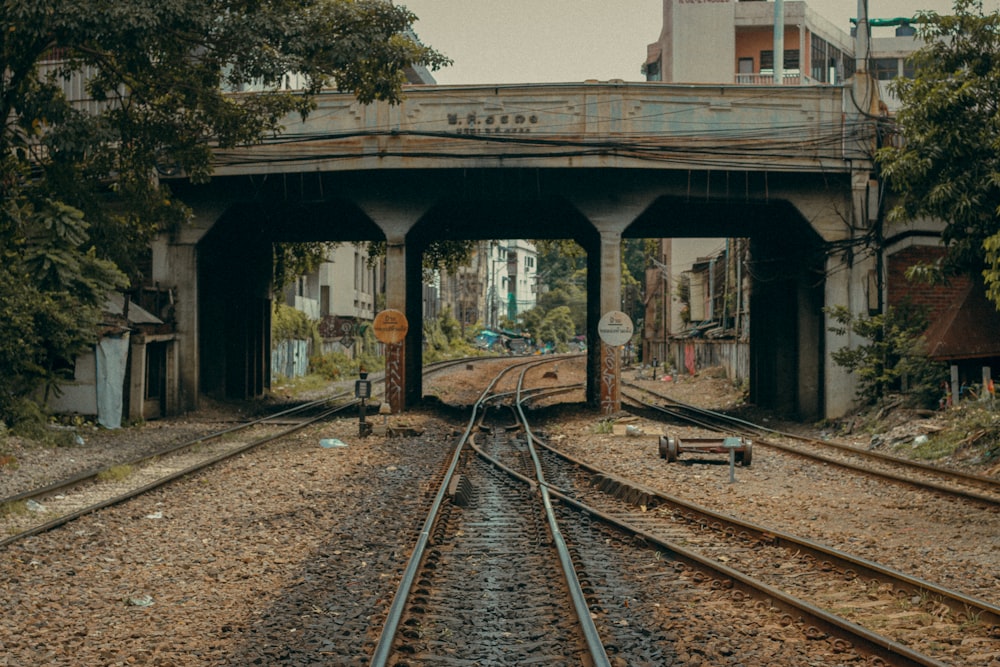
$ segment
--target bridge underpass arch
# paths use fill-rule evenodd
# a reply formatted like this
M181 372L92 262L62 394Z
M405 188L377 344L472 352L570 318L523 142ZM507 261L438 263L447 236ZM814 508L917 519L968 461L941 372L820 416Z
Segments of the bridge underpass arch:
M359 242L385 240L384 234L356 205L344 199L333 198L320 201L286 201L244 202L231 205L202 237L197 246L198 284L199 393L219 398L248 399L261 396L271 383L271 327L274 245L286 242Z
M264 310L253 303L267 293L263 273L270 268L270 244L281 241L387 241L389 252L387 270L388 307L405 309L413 332L421 332L420 255L432 239L531 238L575 239L588 255L588 340L599 341L596 324L604 310L616 307L621 282L607 281L621 237L743 237L752 239L755 258L781 268L782 274L757 281L752 295L753 400L791 414L821 416L824 386L823 341L824 246L820 236L836 238L844 224L838 210L850 201L848 184L830 176L812 178L807 175L715 175L669 171L606 169L490 169L395 170L281 176L269 179L264 187L240 177L214 179L204 190L206 231L198 245L200 277L205 283L198 309L205 322L217 321L198 336L206 378L193 384L230 395L257 395L269 379L259 353L266 350L261 319L249 313ZM235 289L251 289L236 320L247 323L231 336L250 338L244 349L230 353L213 346L227 337L220 311L235 307L214 296L227 281L252 283ZM420 335L407 337L405 390L407 405L420 399ZM588 400L594 401L601 371L598 345L589 346ZM392 295L394 277L405 284L405 294ZM226 357L246 359L246 367L228 362Z
M590 341L597 340L597 324L600 318L599 299L595 297L600 286L593 282L600 276L600 237L593 225L567 200L558 196L532 196L520 191L506 196L465 194L461 196L441 198L427 210L407 234L407 311L411 330L422 331L422 298L419 271L422 257L432 242L441 240L466 241L483 241L517 239L535 240L546 239L575 241L587 256L587 334ZM422 348L420 338L411 336L407 338L406 377L410 379L406 388L406 403L413 404L421 398L422 382ZM595 404L598 390L599 346L588 345L587 397Z
M630 225L622 236L626 238L749 238L750 249L744 277L749 280L749 381L750 399L754 404L802 419L815 419L822 416L824 379L824 303L827 245L793 204L783 200L758 201L694 200L686 197L664 196L659 198Z

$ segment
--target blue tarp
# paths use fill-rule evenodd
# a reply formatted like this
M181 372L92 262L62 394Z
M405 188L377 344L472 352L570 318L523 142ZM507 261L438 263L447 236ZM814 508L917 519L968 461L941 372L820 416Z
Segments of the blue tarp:
M97 418L100 425L109 429L121 428L125 375L129 351L129 335L126 331L121 337L103 337L96 346L96 376Z

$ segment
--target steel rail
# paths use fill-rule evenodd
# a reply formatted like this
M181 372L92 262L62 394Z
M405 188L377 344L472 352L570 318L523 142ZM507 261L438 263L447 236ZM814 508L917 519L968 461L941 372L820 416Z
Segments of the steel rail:
M392 646L405 610L406 601L413 587L428 546L434 526L438 518L464 451L464 446L469 440L493 388L510 369L504 369L491 380L472 407L470 416L464 432L459 437L453 454L440 485L423 524L389 609L378 641L369 664L373 667L386 667L391 656Z
M834 440L823 440L770 428L718 412L684 403L680 401L653 393L657 398L670 402L684 409L755 429L761 433L767 433L860 455L871 458L926 471L973 485L977 485L988 490L1000 490L1000 480L984 475L898 457L878 451L862 450L854 446ZM652 392L629 382L629 386L648 393Z
M181 470L172 473L140 487L84 507L43 524L35 526L11 536L0 540L0 548L26 538L56 529L84 516L108 507L120 504L189 475L288 435L339 412L344 407L335 407L274 434L269 435L228 451L221 453Z
M522 393L524 377L528 369L523 369L518 380L515 403L517 415L524 429L528 449L534 465L535 474L545 510L546 517L571 595L572 602L582 626L586 642L594 663L594 667L610 666L610 662L601 640L600 634L593 619L566 543L558 524L539 456L534 444L529 422L523 411Z
M730 529L733 534L742 534L789 551L799 551L813 556L821 563L827 563L859 576L864 575L884 583L892 583L895 589L914 594L936 596L953 611L960 614L972 614L991 624L1000 625L1000 607L987 602L878 564L808 539L714 511L697 504L607 472L564 452L536 437L536 442L547 451L590 474L603 477L618 485L620 491L635 491L650 499L680 510L690 520L701 517L704 524L718 530Z
M503 376L520 366L535 366L553 362L549 359L543 360L536 359L506 367L492 379L474 404L465 430L459 438L446 472L426 517L392 602L370 662L370 667L385 667L389 664L393 642L401 624L407 599L416 582L416 578L430 542L431 535L467 444L480 456L486 456L472 442L473 433L485 417L485 407L500 396L507 396L509 392L498 395L491 392ZM596 627L587 630L586 624L594 625L587 607L568 552L557 526L553 524L554 512L550 502L545 502L545 509L567 583L571 590L571 596L593 659L593 667L610 667L610 662L596 634Z
M359 400L353 398L353 393L348 389L323 398L308 401L249 421L244 421L224 429L211 432L193 439L169 445L132 458L114 463L117 466L128 466L137 467L151 460L164 457L258 425L275 424L276 420L283 417L291 417L342 399L351 399L336 406L336 410L344 410L358 405ZM10 504L43 497L96 480L100 474L108 470L107 466L92 468L41 487L26 490L0 499L0 507ZM471 357L432 363L425 366L425 372L430 373L438 372L455 365L483 360L490 360L494 357ZM384 382L384 375L380 373L374 375L373 381Z
M948 667L941 662L829 612L716 561L645 531L577 500L564 490L552 485L544 484L550 495L579 512L642 539L648 544L655 545L689 567L695 567L731 581L745 593L767 601L785 613L803 615L816 627L820 627L829 634L848 637L860 643L860 650L888 661L895 667ZM530 485L532 480L494 459L474 446L476 453L509 475Z
M578 501L553 487L550 492L564 503L591 517L616 527L659 547L692 566L708 570L765 599L787 613L798 613L809 619L812 624L833 635L848 635L856 647L863 652L880 657L896 667L946 667L946 664L913 650L908 647L829 612L716 561L672 543Z
M681 403L655 394L658 400L666 400L676 404L677 409L651 403L632 396L627 397L646 408L663 413L713 431L730 433L740 429L751 429L754 433L766 432L806 442L812 445L836 450L854 456L942 477L960 483L965 483L1000 493L1000 482L981 475L976 475L879 453L864 450L841 443L834 443L777 431L719 413ZM766 446L797 456L818 461L871 476L888 479L918 488L946 494L992 507L1000 506L1000 496L991 496L963 490L930 481L917 479L885 470L879 470L840 460L771 440L755 439L755 444ZM685 413L689 411L714 420L698 419ZM719 423L726 424L728 428L719 427Z
M150 460L172 454L251 427L264 424L279 417L287 416L306 411L347 395L346 392L334 396L309 402L247 422L242 422L232 427L202 435L194 439L166 446L140 456L114 464L121 465L137 466ZM0 499L0 506L25 500L41 497L95 480L101 473L107 470L107 466L90 469L67 478L36 489L31 489ZM345 406L337 406L338 410L353 405L349 403Z

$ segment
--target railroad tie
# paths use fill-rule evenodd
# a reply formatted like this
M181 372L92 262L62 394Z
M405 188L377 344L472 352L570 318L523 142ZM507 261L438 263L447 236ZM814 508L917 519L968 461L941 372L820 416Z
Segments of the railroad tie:
M468 507L473 497L474 491L472 484L465 475L456 474L451 481L448 488L448 495L453 499L453 503L460 507Z

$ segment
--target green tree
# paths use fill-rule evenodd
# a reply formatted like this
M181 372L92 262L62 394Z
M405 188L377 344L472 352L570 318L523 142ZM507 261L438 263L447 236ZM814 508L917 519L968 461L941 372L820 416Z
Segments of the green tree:
M329 254L338 244L326 242L288 242L274 245L273 278L272 287L276 293L281 294L282 290L300 276L314 271L328 258Z
M81 253L80 246L85 241L87 225L79 211L58 202L44 201L37 210L25 201L8 200L3 203L4 210L2 237L7 240L0 265L0 405L0 419L15 421L11 416L25 413L21 404L40 387L57 388L57 383L71 378L65 363L88 348L93 342L109 290L125 287L126 279L111 262L98 258L93 249Z
M46 377L45 364L36 362L72 352L79 341L94 337L91 292L103 294L123 286L115 265L133 280L139 279L152 235L185 223L188 211L155 176L181 169L197 182L209 179L214 148L248 145L281 131L284 117L311 112L314 94L331 85L354 93L361 102L400 100L405 68L415 63L435 70L449 61L406 35L416 16L384 0L274 0L266 3L235 0L133 0L115 3L104 0L4 0L0 21L0 118L0 240L2 308L12 316L0 319L0 341L21 341L23 360L0 355L0 380L8 405ZM65 81L84 72L89 109L78 108L61 92ZM282 83L289 73L301 75L307 83L303 94L287 92ZM25 331L24 324L60 314L60 326ZM51 221L75 220L60 233L52 233ZM255 93L234 95L227 91L247 89ZM85 293L64 286L86 287Z
M569 306L558 306L546 312L545 316L538 326L537 332L532 332L536 340L542 343L553 343L558 351L565 351L567 342L575 335L575 327Z
M652 259L656 258L658 251L659 243L658 239L629 239L622 240L622 288L623 298L622 311L630 316L637 332L642 329L645 316L646 269L652 266Z
M538 262L540 286L553 290L570 283L577 283L583 280L586 273L586 254L581 246L574 241L565 239L545 239L533 241L538 251Z
M928 324L926 313L921 309L911 307L891 308L885 313L867 317L853 317L845 306L837 306L826 310L836 324L829 329L841 336L849 332L870 341L865 345L846 346L832 352L831 356L835 363L854 374L858 380L858 397L867 403L874 404L893 392L902 391L904 383L913 402L923 407L934 407L939 396L940 382L947 377L947 369L944 364L929 359L924 348L923 334Z
M468 266L478 243L472 240L454 240L440 239L429 242L422 255L422 266L425 280L432 281L435 270L455 274L461 267ZM384 258L386 254L386 241L370 241L365 244L370 264L379 258Z
M915 78L898 78L890 85L902 103L893 129L901 138L878 150L877 160L890 185L900 196L899 204L890 212L889 220L905 220L925 215L944 221L943 239L949 251L939 268L945 275L963 272L984 277L990 298L1000 307L1000 12L984 14L978 0L954 0L954 14L921 13L920 34L927 44L910 58L916 72ZM924 266L913 273L935 273Z

